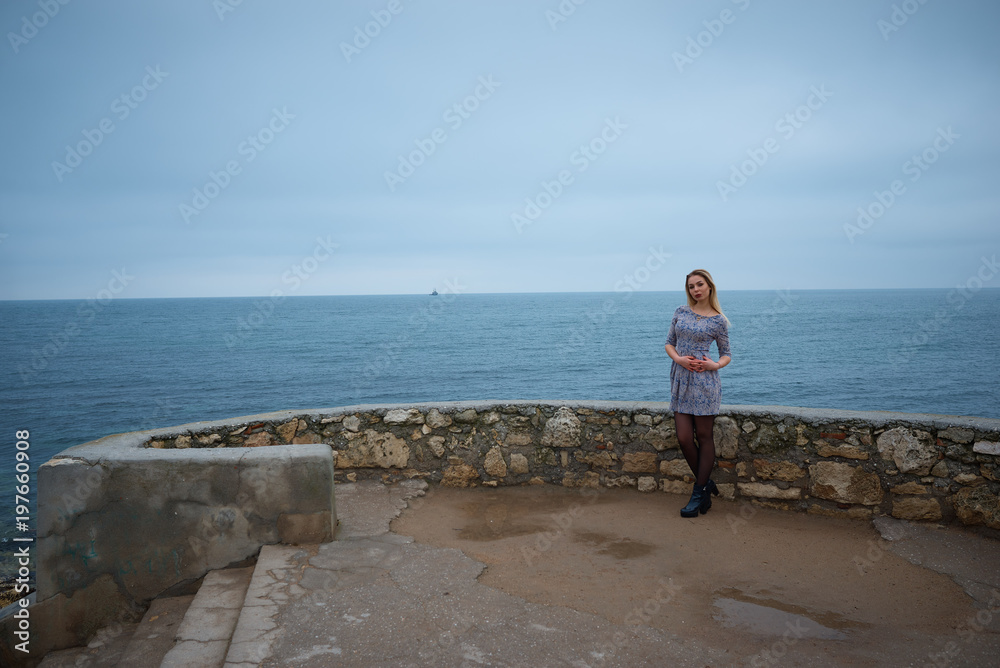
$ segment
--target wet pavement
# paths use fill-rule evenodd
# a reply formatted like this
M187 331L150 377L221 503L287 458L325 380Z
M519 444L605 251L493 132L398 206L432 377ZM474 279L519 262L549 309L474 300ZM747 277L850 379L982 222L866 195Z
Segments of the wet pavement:
M678 517L686 498L664 493L641 494L633 490L586 490L545 487L457 490L434 487L391 525L394 532L430 546L455 548L486 566L477 581L530 603L567 609L602 618L620 630L646 630L659 634L661 644L625 644L611 654L581 652L574 661L544 665L657 665L750 666L775 665L926 666L1000 666L1000 541L962 530L878 517L875 523L795 513L717 500L709 514L691 520ZM523 665L502 656L494 665Z

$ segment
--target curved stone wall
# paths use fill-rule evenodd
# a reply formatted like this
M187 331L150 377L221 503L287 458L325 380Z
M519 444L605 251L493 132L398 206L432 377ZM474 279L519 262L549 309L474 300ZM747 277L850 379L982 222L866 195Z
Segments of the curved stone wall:
M325 542L335 534L334 482L376 477L386 480L417 477L441 485L462 487L537 484L690 493L690 472L681 454L667 403L552 401L483 401L427 404L353 406L309 411L284 411L112 436L66 450L39 468L38 602L31 607L34 622L47 629L44 643L31 646L37 652L77 644L110 620L120 619L164 591L256 553L267 542ZM718 467L713 477L726 498L773 508L860 519L882 514L904 519L977 525L1000 531L1000 420L929 415L724 405L715 423Z
M571 487L633 487L643 492L690 493L691 473L679 449L667 403L484 401L429 404L360 406L247 418L227 422L225 429L190 426L182 432L150 439L147 445L154 448L258 447L288 443L326 443L335 451L337 479L418 477L446 486L556 484ZM715 427L719 467L713 477L726 497L774 508L861 519L884 513L896 518L1000 527L1000 420L917 414L823 410L783 407L723 406Z

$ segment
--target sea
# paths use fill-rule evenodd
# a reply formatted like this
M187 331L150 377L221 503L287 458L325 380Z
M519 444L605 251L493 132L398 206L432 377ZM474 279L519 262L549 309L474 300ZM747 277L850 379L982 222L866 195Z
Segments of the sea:
M34 528L35 471L40 464L66 448L116 433L286 409L311 409L360 404L502 399L669 401L669 361L664 345L672 314L685 300L681 292L665 292L348 296L10 301L0 302L0 500L0 558L14 535L30 535ZM950 289L729 291L719 295L730 324L732 363L722 370L723 404L778 405L836 409L893 411L1000 418L1000 288L961 293ZM31 511L28 533L18 532L15 522L16 432L28 431Z

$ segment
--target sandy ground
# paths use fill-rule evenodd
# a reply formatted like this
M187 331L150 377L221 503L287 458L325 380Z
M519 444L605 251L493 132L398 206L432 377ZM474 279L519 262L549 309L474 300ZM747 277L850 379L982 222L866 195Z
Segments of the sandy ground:
M596 614L618 624L644 624L727 652L727 665L948 666L1000 666L1000 593L992 594L1000 576L1000 542L951 528L931 532L937 570L910 562L930 563L918 550L903 559L870 522L842 520L771 510L716 499L709 514L693 519L680 518L678 511L687 498L663 493L641 494L633 490L574 490L549 486L492 489L453 489L432 487L393 523L392 531L432 546L457 548L487 566L479 582L528 601Z

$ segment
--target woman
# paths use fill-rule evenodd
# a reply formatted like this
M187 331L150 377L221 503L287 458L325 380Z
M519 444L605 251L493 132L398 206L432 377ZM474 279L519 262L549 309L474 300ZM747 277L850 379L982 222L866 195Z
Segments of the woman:
M714 281L707 270L697 269L686 276L687 305L677 308L672 318L665 349L673 361L670 374L671 386L671 408L675 416L677 437L686 460L695 476L694 489L689 503L680 511L682 517L695 517L711 508L711 494L719 495L716 484L710 479L715 460L715 448L713 436L714 420L719 411L721 399L721 385L718 370L726 366L731 360L728 332L729 321L722 312L717 296ZM717 362L710 359L708 352L714 339L720 356Z

